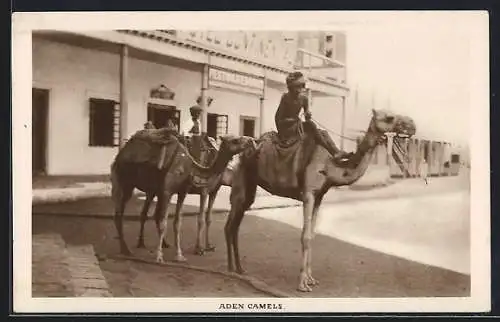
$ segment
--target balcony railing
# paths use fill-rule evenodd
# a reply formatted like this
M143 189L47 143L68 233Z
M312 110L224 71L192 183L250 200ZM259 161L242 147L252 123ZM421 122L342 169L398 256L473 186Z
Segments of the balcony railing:
M306 73L308 75L322 77L341 84L346 84L346 67L344 63L317 53L312 52L302 48L298 48L294 68Z

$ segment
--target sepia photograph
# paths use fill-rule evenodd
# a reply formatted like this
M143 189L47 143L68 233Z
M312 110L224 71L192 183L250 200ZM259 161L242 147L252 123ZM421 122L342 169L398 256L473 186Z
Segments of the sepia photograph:
M18 13L13 15L13 159L14 207L13 284L15 312L299 313L306 312L485 312L490 310L489 73L488 14L480 11L364 12L287 12L170 12Z

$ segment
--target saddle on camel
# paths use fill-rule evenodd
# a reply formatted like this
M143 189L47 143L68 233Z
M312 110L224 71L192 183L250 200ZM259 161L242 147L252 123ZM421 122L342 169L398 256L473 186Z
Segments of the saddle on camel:
M275 115L275 123L277 130L265 133L261 139L259 146L262 152L259 156L259 173L262 177L270 179L276 186L271 188L287 189L299 187L302 179L301 175L309 162L317 144L321 145L329 152L339 165L346 164L352 154L339 150L326 131L318 129L311 119L311 113L307 96L304 94L305 86L305 78L301 72L292 72L286 79L288 92L282 95L281 100ZM305 123L300 119L299 114L304 109Z
M120 152L121 159L131 163L144 163L158 168L158 170L163 170L167 165L167 155L172 155L173 149L176 149L176 143L180 143L186 147L191 157L202 165L206 165L217 151L215 144L205 133L200 133L199 127L195 124L188 134L180 133L172 120L168 119L164 128L156 129L151 121L146 122L143 129L136 132L130 139L127 144ZM197 106L190 107L192 114L201 113L201 108ZM197 178L196 182L201 180Z

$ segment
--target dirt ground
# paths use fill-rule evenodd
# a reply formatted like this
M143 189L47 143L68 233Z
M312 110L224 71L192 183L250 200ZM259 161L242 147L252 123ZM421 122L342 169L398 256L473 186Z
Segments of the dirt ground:
M296 297L418 297L441 296L468 296L470 292L470 277L446 270L420 264L353 245L329 237L318 235L313 242L313 275L321 282L312 293L296 292L300 262L300 231L293 227L247 214L240 229L240 243L242 263L248 274L261 280L271 286ZM244 282L214 274L199 272L181 268L165 267L108 258L100 263L114 297L149 297L153 296L170 297L243 297L268 296L255 290ZM112 256L118 254L118 244L112 218L90 218L71 216L33 215L33 233L54 232L60 233L68 244L93 244L99 256ZM214 215L211 232L212 240L217 247L215 252L201 256L193 255L196 227L196 217L184 217L183 225L182 247L190 264L222 271L226 271L226 254L223 230L226 215L219 213ZM138 221L126 221L124 229L127 241L136 256L153 260L157 237L154 223L151 219L146 224L146 249L140 250L135 248L139 227ZM174 259L174 249L165 249L165 260ZM169 233L173 225L169 220Z

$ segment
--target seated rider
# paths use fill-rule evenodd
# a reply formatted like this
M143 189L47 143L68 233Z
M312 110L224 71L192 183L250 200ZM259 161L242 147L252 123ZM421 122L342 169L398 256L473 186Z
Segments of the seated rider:
M275 122L280 140L290 138L291 136L298 135L301 122L299 115L303 108L306 121L304 124L306 130L314 135L315 141L322 146L335 158L341 161L345 161L347 156L352 154L340 150L329 136L322 133L318 130L316 126L311 120L312 115L309 109L308 97L304 94L305 86L305 78L301 72L293 72L287 76L286 81L288 92L283 94L278 108L275 115Z

